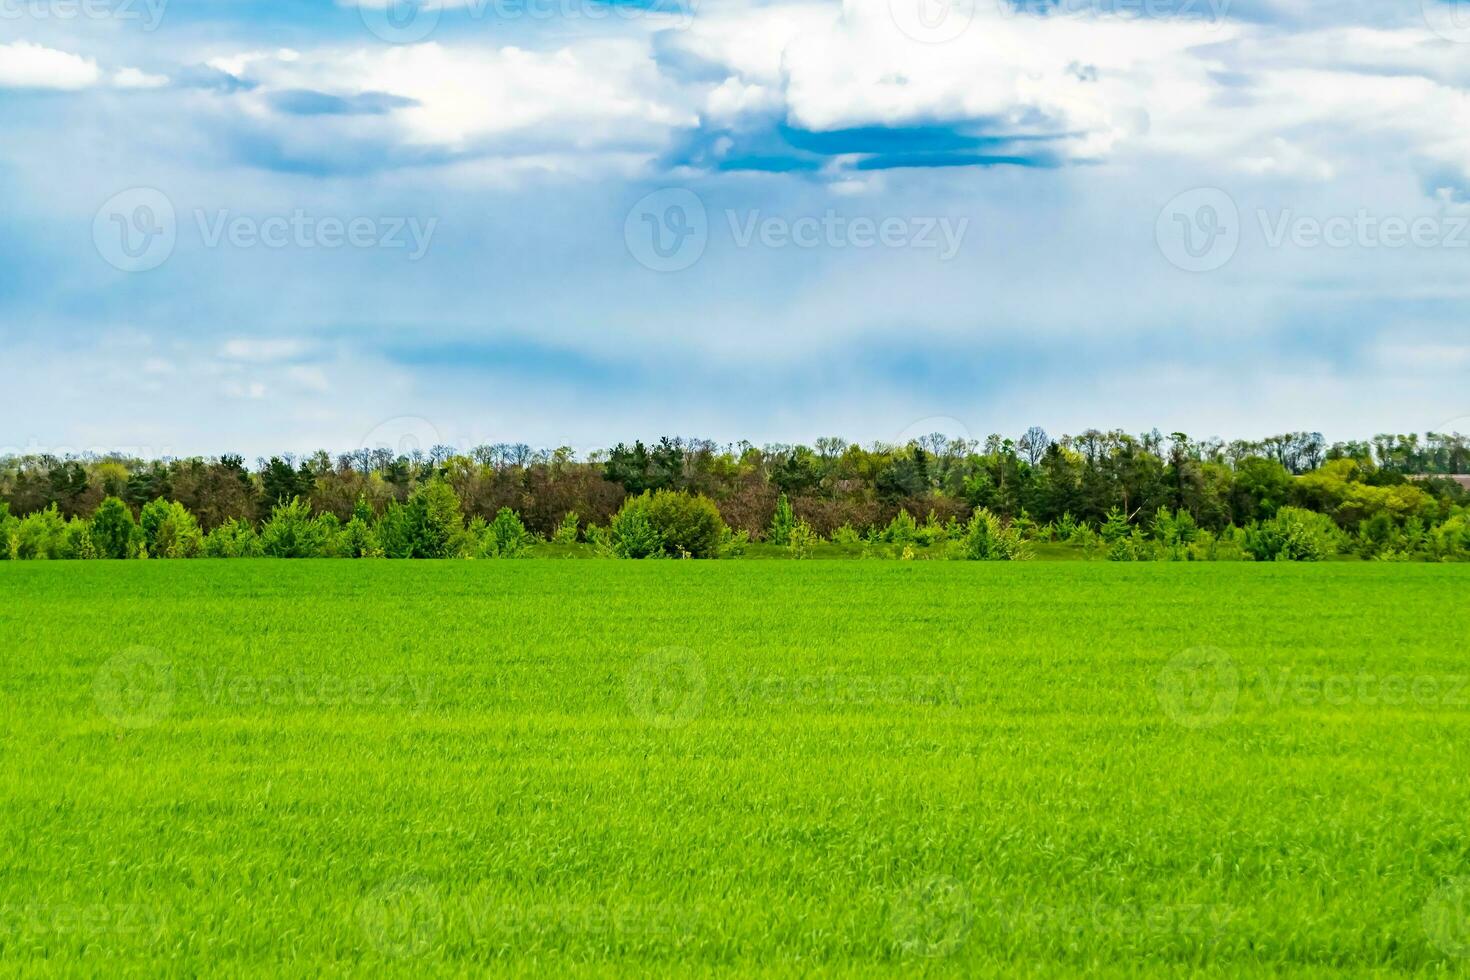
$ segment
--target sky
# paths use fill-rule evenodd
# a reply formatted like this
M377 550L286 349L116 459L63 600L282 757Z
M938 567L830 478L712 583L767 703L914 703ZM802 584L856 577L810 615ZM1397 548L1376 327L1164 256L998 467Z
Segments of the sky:
M8 369L0 393L0 452L129 451L148 456L506 442L587 450L672 434L727 442L898 441L935 431L958 437L1115 427L1237 439L1305 429L1343 440L1385 431L1470 430L1470 0L457 0L0 0L0 333Z

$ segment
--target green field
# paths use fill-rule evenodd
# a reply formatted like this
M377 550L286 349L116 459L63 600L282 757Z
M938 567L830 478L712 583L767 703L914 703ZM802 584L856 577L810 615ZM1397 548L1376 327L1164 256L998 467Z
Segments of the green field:
M0 563L0 625L5 643L0 784L0 971L81 975L816 974L1276 973L1458 972L1470 963L1470 567L1380 564L1297 565L893 562L150 562Z

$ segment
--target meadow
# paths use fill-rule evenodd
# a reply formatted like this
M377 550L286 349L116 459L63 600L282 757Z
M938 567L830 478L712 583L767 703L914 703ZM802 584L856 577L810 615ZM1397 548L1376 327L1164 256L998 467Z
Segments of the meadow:
M1455 973L1470 962L1470 692L1465 565L869 562L303 561L1 562L0 730L0 972L59 975L871 975Z

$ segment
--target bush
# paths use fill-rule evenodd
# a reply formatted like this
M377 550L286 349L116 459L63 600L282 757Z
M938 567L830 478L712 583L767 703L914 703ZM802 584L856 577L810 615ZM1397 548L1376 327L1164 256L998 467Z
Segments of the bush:
M116 497L106 497L94 512L90 524L90 534L94 551L99 558L112 559L125 559L133 557L136 553L140 531L126 503Z
M143 507L140 518L144 540L149 556L176 559L199 557L203 549L203 536L196 519L182 504L158 498Z
M11 541L12 556L19 560L53 560L66 558L66 524L54 503L44 510L33 513L18 522Z
M380 558L384 556L382 547L373 525L360 514L355 513L337 535L334 550L338 556L346 558Z
M726 528L714 503L707 498L680 492L662 490L627 499L610 527L613 551L620 557L637 558L652 557L657 551L669 557L713 558L718 556Z
M787 550L793 558L804 559L809 557L811 548L821 540L805 520L798 520L788 533Z
M878 533L877 539L885 543L898 544L910 544L915 540L918 532L918 526L915 518L905 510L901 509L884 529Z
M206 535L203 542L203 553L206 558L259 558L263 553L260 539L251 523L241 519L230 519Z
M743 529L737 532L732 530L727 526L722 535L719 557L724 558L738 558L743 556L750 539L749 532Z
M518 515L509 508L501 507L494 520L488 524L480 538L480 555L489 558L512 558L524 556L531 542L531 536L527 531Z
M778 499L769 530L768 537L770 543L781 546L785 546L789 544L792 531L795 527L797 519L788 498L784 493Z
M579 534L579 515L574 511L569 511L563 518L553 535L552 539L554 543L562 545L571 545L577 543Z
M1318 561L1337 553L1340 547L1341 535L1332 519L1326 515L1291 507L1282 507L1272 519L1253 523L1245 532L1244 548L1256 561Z
M294 496L290 501L278 504L260 532L261 551L265 556L279 558L311 558L324 556L328 542L325 528L313 518L310 504Z
M606 532L599 528L595 535L589 535L603 552L622 559L642 559L663 557L663 539L651 522L644 507L630 507L626 505L612 518Z
M978 508L964 527L962 536L959 541L959 554L963 559L975 561L1006 561L1025 560L1030 557L1029 551L1015 526L1004 526L999 518L987 509Z

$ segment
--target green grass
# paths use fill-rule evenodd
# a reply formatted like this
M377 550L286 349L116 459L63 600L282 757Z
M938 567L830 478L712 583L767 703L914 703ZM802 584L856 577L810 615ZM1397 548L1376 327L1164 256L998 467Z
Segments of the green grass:
M1470 750L1469 568L1461 566L886 562L240 562L0 563L3 724L0 745L0 972L87 975L878 974L1457 972L1470 961Z

